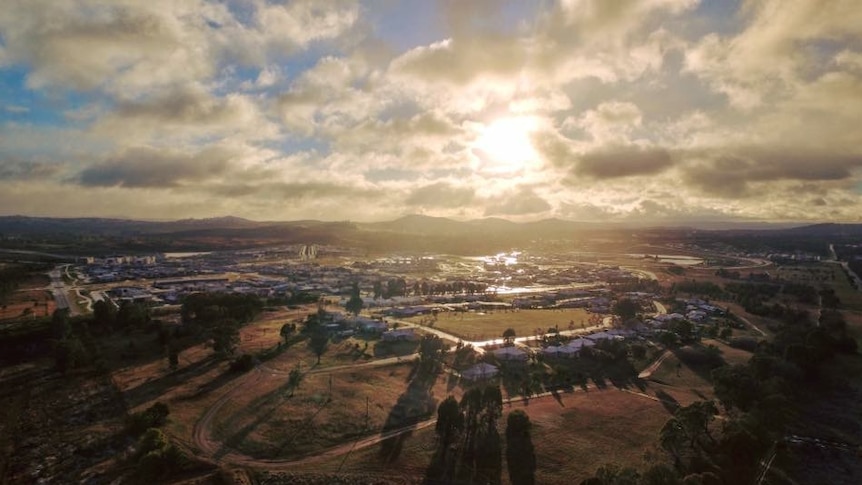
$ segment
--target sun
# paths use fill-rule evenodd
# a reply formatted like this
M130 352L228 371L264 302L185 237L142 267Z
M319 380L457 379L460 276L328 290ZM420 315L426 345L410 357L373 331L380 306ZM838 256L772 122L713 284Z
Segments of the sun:
M508 117L496 120L479 128L478 136L472 147L473 152L479 160L479 167L481 171L499 174L512 174L523 171L536 164L539 156L532 142L532 134L537 128L537 122L531 117Z

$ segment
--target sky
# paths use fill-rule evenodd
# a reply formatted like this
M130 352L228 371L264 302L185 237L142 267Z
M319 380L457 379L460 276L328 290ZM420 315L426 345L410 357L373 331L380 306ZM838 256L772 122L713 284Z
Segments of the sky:
M558 219L657 224L726 221L862 222L862 7L857 0L534 0L210 0L4 0L0 13L0 215L169 219L237 216L257 220L386 220L413 213L467 219L498 217L514 220Z

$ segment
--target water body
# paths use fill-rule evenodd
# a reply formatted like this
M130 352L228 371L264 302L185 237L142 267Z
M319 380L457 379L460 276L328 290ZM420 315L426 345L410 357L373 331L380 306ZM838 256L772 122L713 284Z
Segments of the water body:
M671 263L682 266L691 266L701 264L705 261L701 258L692 256L679 255L647 254L627 254L627 256L638 259L653 259L658 258L658 262Z
M164 254L165 258L172 259L176 259L193 257L212 254L212 252L169 252Z

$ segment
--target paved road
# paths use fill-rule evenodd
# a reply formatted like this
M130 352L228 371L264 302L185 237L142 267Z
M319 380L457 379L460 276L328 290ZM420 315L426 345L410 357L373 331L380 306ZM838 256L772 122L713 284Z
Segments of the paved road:
M67 287L62 277L62 273L66 268L63 266L59 266L52 270L48 274L51 279L51 282L48 288L52 293L55 300L56 307L59 309L69 309L69 316L76 316L80 314L80 312L77 305L72 305L68 298L68 293L72 288Z

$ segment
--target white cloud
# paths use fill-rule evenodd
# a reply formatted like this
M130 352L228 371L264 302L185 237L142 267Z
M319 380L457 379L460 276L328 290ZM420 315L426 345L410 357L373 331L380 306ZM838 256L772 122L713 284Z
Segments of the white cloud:
M853 218L862 181L862 132L853 128L862 114L862 11L850 0L745 2L735 16L736 28L715 28L696 0L570 0L516 4L530 15L512 23L493 1L439 3L437 20L406 18L407 23L425 22L421 46L411 39L404 51L377 35L377 3L255 0L240 4L203 0L8 0L0 12L0 68L24 69L29 102L0 98L10 120L0 130L0 197L5 211L50 213L50 206L33 198L56 190L73 200L55 212L97 214L99 195L126 215L165 214L187 217L231 212L255 218L371 219L400 215L405 206L439 215L479 216L680 219L692 217ZM476 160L481 136L491 126L529 118L534 124L483 150L499 160ZM515 147L527 163L501 163ZM62 106L50 124L39 120L54 105ZM792 193L804 185L804 198Z

